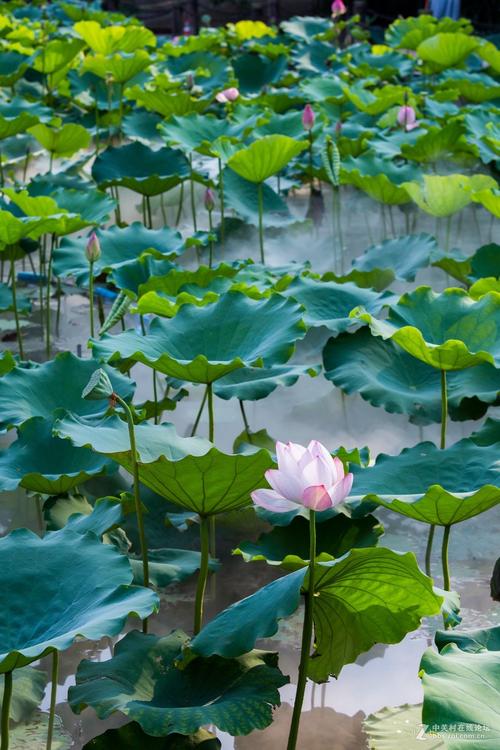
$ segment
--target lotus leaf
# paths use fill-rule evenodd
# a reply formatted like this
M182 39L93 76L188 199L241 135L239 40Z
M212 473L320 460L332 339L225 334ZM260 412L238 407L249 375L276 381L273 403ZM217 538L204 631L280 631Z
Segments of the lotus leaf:
M44 695L47 676L44 672L28 666L15 671L13 675L13 688L12 697L10 705L10 719L16 723L28 721L39 704L42 700ZM0 701L3 700L4 686L4 679L2 674L0 681Z
M259 222L258 195L259 186L254 183L244 179L228 168L223 170L223 177L226 203L231 208L243 219L248 223L257 226ZM267 184L262 184L263 210L263 225L267 227L283 227L295 223L296 219L291 213L285 200Z
M88 147L91 139L90 135L84 127L80 125L72 123L68 123L58 128L52 128L42 123L38 123L28 129L28 132L33 135L36 139L47 151L60 157L67 157L71 156L80 150Z
M159 738L145 734L138 723L131 722L117 729L110 729L91 740L84 746L84 750L114 750L118 747L122 750L136 750L139 745L144 750L220 750L221 746L220 741L211 734L205 730L200 730L194 735L184 735L174 734Z
M496 707L500 691L500 656L497 640L493 639L489 644L485 644L476 651L462 650L459 635L454 632L449 639L445 634L440 634L439 643L440 654L428 648L423 655L420 667L424 691L423 720L427 726L427 732L438 731L450 750L463 750L471 742L467 731L457 737L456 725L465 725L472 728L474 747L480 750L493 750L500 740L500 722ZM447 726L451 737L447 738Z
M376 643L397 643L409 632L419 626L421 617L439 613L441 599L433 593L432 582L418 568L415 558L411 553L401 554L382 548L353 549L341 558L316 565L315 633L315 650L309 662L309 677L316 682L326 681L331 673L337 677L344 665L352 662ZM289 616L298 606L301 589L307 587L307 568L301 568L265 586L254 594L234 604L214 618L191 642L191 650L203 656L218 654L230 657L249 652L258 638L271 637L277 632L279 619Z
M306 144L283 135L270 135L262 138L234 154L228 161L228 166L242 178L253 183L261 183L282 170L289 162L293 158L306 148Z
M0 141L18 134L26 132L28 129L37 123L38 118L28 112L22 112L18 115L13 117L8 117L0 116Z
M358 392L364 400L375 406L382 406L387 412L408 414L412 423L421 424L441 421L441 387L440 376L436 369L413 357L390 340L384 341L372 336L365 328L352 334L343 334L328 341L323 352L325 377L348 394ZM448 403L449 414L453 420L478 419L485 413L488 404L496 402L500 391L500 371L489 364L483 364L466 370L450 372L447 377Z
M28 665L54 650L66 650L78 636L93 640L116 635L121 631L129 614L145 617L158 609L159 601L155 593L140 587L131 587L132 575L128 561L111 545L104 545L92 534L82 535L67 529L49 534L41 539L28 529L17 529L0 540L1 567L5 578L3 588L11 603L0 620L0 628L3 651L0 655L0 672L6 672ZM26 600L30 602L31 618L24 617ZM14 606L17 601L23 602L19 607ZM104 568L107 577L101 576ZM36 587L32 586L35 575Z
M494 189L485 189L472 193L472 201L481 203L496 219L500 218L500 190Z
M99 401L86 401L81 398L81 392L96 368L95 362L79 358L68 351L57 355L54 359L32 368L15 367L0 380L0 409L2 416L0 425L3 429L22 424L32 417L43 417L48 420L53 419L56 409L66 409L80 415L94 415L103 414L107 408L107 404ZM105 367L115 390L123 399L130 400L135 389L132 381L111 368Z
M110 55L116 52L122 52L131 53L140 48L156 46L156 37L151 31L143 26L138 25L102 26L95 21L82 21L75 24L74 30L82 37L93 52L104 55Z
M115 647L113 659L105 662L82 661L78 669L76 686L69 690L69 700L73 710L78 713L89 704L102 719L117 711L138 722L146 733L155 736L164 736L171 733L192 734L202 726L213 724L234 736L247 734L257 728L264 729L272 721L272 708L280 704L278 689L288 681L275 666L274 656L259 652L259 656L248 655L247 659L229 660L215 656L207 659L196 658L180 668L175 665L189 639L180 630L162 638L131 631ZM123 686L124 677L128 686L124 693Z
M70 444L52 436L52 422L41 417L34 417L19 427L19 437L4 451L0 453L0 490L5 491L14 489L21 486L34 492L52 495L64 493L81 484L93 476L114 471L116 468L113 463L87 449L75 448Z
M349 468L355 474L354 485L357 493L390 509L405 516L433 525L449 526L469 519L500 503L500 472L497 459L497 446L480 447L470 439L466 438L443 450L438 449L433 443L425 442L404 450L397 456L379 455L374 466L362 469L354 465Z
M118 53L107 56L100 54L86 56L82 65L82 70L92 73L106 80L110 79L115 83L122 85L128 82L148 67L152 62L149 54L143 50L137 50L131 54L123 53Z
M40 50L40 54L36 54L32 59L31 66L37 71L49 75L54 73L66 67L76 56L84 46L80 39L53 39L43 44L43 50Z
M187 92L176 89L175 90L167 91L161 89L149 90L137 86L126 89L126 93L128 97L147 110L160 114L165 119L175 116L184 116L194 112L203 112L208 106L209 102L205 100L196 99Z
M452 33L447 33L439 33L422 41L418 46L416 51L419 57L426 62L434 64L437 68L442 69L453 67L459 64L467 57L479 47L479 40L475 37L458 32Z
M379 313L383 306L388 305L395 299L393 295L387 292L377 293L369 289L361 289L351 282L341 283L323 281L319 282L308 277L299 277L293 281L283 294L292 297L305 308L304 319L306 325L314 327L324 326L336 334L344 331L353 326L353 320L350 316L351 311L360 305L370 309L374 314Z
M407 192L411 199L425 212L437 217L449 217L464 208L472 199L472 192L475 191L473 178L458 174L444 176L436 175L423 175L423 183L411 182L406 182L401 185ZM492 179L487 177L477 175L490 181ZM479 192L480 186L476 191Z
M267 368L257 368L245 367L235 370L214 383L214 394L224 399L237 398L241 400L258 400L266 397L278 387L289 387L295 384L300 376L307 375L314 377L319 373L319 366L297 365L279 365Z
M210 383L241 367L250 365L265 366L285 363L291 356L296 341L304 337L305 330L299 305L276 294L269 299L256 301L239 292L228 292L220 297L218 301L205 307L186 304L182 306L176 316L170 320L156 319L152 322L148 336L143 337L130 330L116 336L104 335L100 341L92 340L91 345L95 355L100 360L111 362L126 360L138 361L170 376L193 382Z
M386 240L380 244L372 246L353 262L353 267L358 271L367 272L377 269L391 271L394 279L409 281L414 281L418 271L428 265L434 253L438 252L438 246L436 241L430 234L422 233L417 235L408 235Z
M137 141L127 145L119 147L109 147L96 158L92 168L92 175L99 186L104 188L113 185L124 186L145 196L154 196L166 191L178 184L189 175L189 164L182 152L169 148L162 148L155 151Z
M221 120L210 114L202 115L195 112L183 117L173 116L168 121L162 123L159 129L166 138L168 143L178 145L188 152L198 149L201 153L210 154L213 142L222 137L227 137L237 139L243 134L244 126L232 123L228 119Z
M184 248L184 242L179 232L166 227L154 230L145 228L141 222L134 222L127 227L112 226L107 229L97 229L96 233L99 239L101 248L101 255L94 265L94 276L121 268L142 258L146 255L150 255L158 259L166 259L170 260L181 254ZM54 252L54 272L61 277L74 276L79 284L88 284L89 264L84 251L89 237L78 237L76 238L65 238Z
M239 88L243 94L260 93L263 87L279 81L285 72L288 58L284 55L278 55L275 59L271 59L264 55L249 52L245 54L233 57L232 64L239 83Z
M426 741L428 750L445 750L444 740L440 737L433 736L428 734L424 737L417 735L416 729L422 725L422 705L406 705L395 707L386 707L367 717L363 723L363 728L369 739L369 750L399 750L403 747L407 750L420 750L422 739Z
M32 750L45 750L47 741L49 714L38 710L27 724L23 723L18 724L10 728L9 735L9 750L24 750L28 747ZM66 731L59 716L54 716L54 723L52 739L52 750L70 750L72 746L73 742L71 735ZM15 672L13 679L15 680Z

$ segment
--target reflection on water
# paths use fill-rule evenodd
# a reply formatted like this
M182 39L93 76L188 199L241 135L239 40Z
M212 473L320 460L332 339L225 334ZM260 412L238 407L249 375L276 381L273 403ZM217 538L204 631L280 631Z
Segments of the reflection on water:
M308 750L358 750L367 747L361 724L364 716L387 705L418 702L422 696L417 672L420 658L440 623L437 618L399 644L385 647L378 646L342 671L339 680L320 686L308 685L299 745ZM404 417L371 407L358 396L343 397L321 376L313 381L303 377L294 387L278 389L265 400L247 404L247 413L253 431L265 427L274 438L307 443L313 436L332 448L341 444L347 447L369 445L373 456L380 452L394 453L423 439L438 441L438 425L417 428ZM489 580L498 549L500 510L496 509L452 529L450 555L453 583L462 596L464 627L480 627L500 623L499 608L489 598ZM239 541L258 536L258 523L250 521L248 514L233 514L222 530L220 552L224 565L207 603L207 618L280 574L262 563L246 563L230 554ZM263 645L280 651L280 666L292 683L282 689L283 706L276 712L275 722L267 730L234 740L221 733L224 750L274 749L284 747L290 721L299 654L301 616L300 612L283 623L277 638ZM62 655L58 695L58 711L73 736L76 750L93 736L124 721L119 715L103 723L89 709L76 718L64 702L81 658L109 659L112 642L107 639L97 644L79 642ZM314 270L323 271L331 268L332 249L327 216L322 229L315 233L292 230L287 238L270 238L266 246L270 262L277 264L310 259ZM347 190L343 210L348 245L347 262L385 234L380 210L369 200ZM194 580L170 589L162 598L162 609L151 625L157 633L167 633L174 628L191 629ZM381 509L377 514L387 531L380 544L399 550L416 552L421 564L427 527ZM65 297L58 349L76 352L80 345L86 357L87 300L77 293ZM0 532L22 525L39 530L39 520L35 501L20 491L4 494L0 508ZM216 442L221 449L230 450L234 438L243 428L237 402L216 399ZM461 249L470 252L491 238L490 222L478 229L473 220L475 208L468 208L452 233L453 242L459 234ZM202 388L192 386L176 412L165 415L165 419L173 421L180 434L189 434L202 394ZM311 330L297 348L296 362L320 363L322 347L330 335L325 329ZM137 398L150 397L151 371L138 364L131 373L138 383ZM257 243L252 240L230 244L224 257L257 257ZM445 274L432 268L420 272L414 285L429 283L438 291L446 286ZM28 335L27 348L33 358L42 360L39 329L35 325ZM450 443L470 433L478 424L452 423L448 432ZM123 214L132 221L136 199L123 191ZM305 212L307 195L303 192L291 200L298 216ZM434 221L420 215L417 231L435 231ZM397 229L404 233L404 215L396 215ZM437 540L435 564L436 583L440 582ZM202 419L198 434L207 434L207 423ZM4 445L14 437L10 434L1 438ZM154 226L161 225L157 214ZM48 688L44 704L48 707Z

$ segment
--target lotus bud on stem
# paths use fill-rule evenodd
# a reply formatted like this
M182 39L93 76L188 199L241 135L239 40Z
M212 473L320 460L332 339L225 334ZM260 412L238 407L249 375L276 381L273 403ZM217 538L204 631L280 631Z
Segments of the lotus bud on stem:
M92 232L88 240L85 250L86 257L89 263L89 282L90 324L90 334L93 339L95 334L94 317L94 263L99 260L101 256L101 248L99 239L96 233Z

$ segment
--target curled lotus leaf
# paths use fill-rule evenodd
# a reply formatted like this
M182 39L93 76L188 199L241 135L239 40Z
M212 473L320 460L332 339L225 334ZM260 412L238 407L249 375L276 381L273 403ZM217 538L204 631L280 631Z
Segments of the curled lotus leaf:
M269 135L254 142L249 146L235 153L228 161L228 166L242 178L253 183L261 183L284 168L290 160L299 154L306 148L306 144L295 140L287 136L279 135Z
M267 368L260 368L244 367L232 372L214 383L214 393L219 397L224 399L237 398L241 400L258 400L266 397L278 387L289 387L295 384L299 377L306 375L314 378L319 374L320 366L302 365L277 365Z
M386 240L379 244L372 246L353 262L354 269L363 272L369 272L376 269L392 271L393 279L408 281L414 281L417 273L422 268L428 266L434 253L438 250L437 242L431 235L424 233L416 235L408 235Z
M144 337L131 330L114 336L106 334L99 340L91 340L91 345L96 359L110 363L123 361L140 362L158 371L176 378L193 382L210 383L243 366L267 366L285 363L293 353L295 342L306 335L300 305L277 294L263 300L254 300L240 292L226 292L214 303L204 307L188 304L183 305L175 317L169 320L157 318L153 320L148 335Z
M464 369L486 362L500 368L500 295L497 291L486 294L476 301L463 290L456 288L450 288L439 294L428 287L419 287L414 291L403 295L398 302L390 308L387 320L381 321L362 309L353 310L351 316L368 324L373 334L384 339L391 339L412 356L432 366L445 371Z
M0 556L4 591L11 605L3 609L0 619L2 650L0 654L0 672L7 672L28 665L54 650L66 650L78 636L93 640L116 635L121 631L129 614L146 617L158 609L159 601L155 593L147 589L132 586L132 573L127 559L111 545L104 545L92 534L79 534L68 529L46 535L43 539L26 529L17 529L0 540ZM25 602L30 601L31 618L25 618ZM106 569L105 580L101 574Z
M69 702L75 712L79 713L87 706L92 706L102 720L117 711L138 722L147 735L164 736L172 733L193 734L201 727L212 724L234 736L249 734L252 730L265 728L272 722L272 709L280 703L278 689L289 681L276 669L276 656L262 652L247 655L247 659L195 658L184 664L177 664L189 639L182 631L174 631L168 636L160 637L131 631L115 646L113 658L105 662L81 661L77 672L76 685L69 690Z

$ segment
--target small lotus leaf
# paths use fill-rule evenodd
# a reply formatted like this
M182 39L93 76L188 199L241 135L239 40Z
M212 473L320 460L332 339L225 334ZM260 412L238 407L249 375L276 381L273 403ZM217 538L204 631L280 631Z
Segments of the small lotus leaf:
M288 136L276 135L271 135L262 138L234 154L228 161L228 166L242 178L254 183L261 183L284 168L288 162L306 148L306 144L296 141Z

